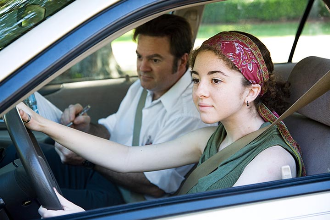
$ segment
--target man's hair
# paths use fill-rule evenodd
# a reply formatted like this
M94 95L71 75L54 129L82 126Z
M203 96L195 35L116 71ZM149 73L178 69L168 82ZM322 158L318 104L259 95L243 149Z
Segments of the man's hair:
M189 54L192 49L193 45L192 38L192 33L190 25L184 18L176 15L164 14L138 27L134 31L133 40L136 41L138 35L144 35L154 37L168 37L170 41L170 51L173 56L175 56L176 60L182 57L185 53Z

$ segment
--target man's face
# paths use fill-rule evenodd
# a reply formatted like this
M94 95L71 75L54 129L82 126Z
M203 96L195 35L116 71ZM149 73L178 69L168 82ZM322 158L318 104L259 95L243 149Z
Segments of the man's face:
M168 37L154 37L143 35L139 35L136 53L137 55L137 70L139 78L141 82L141 86L146 89L152 91L154 94L153 100L157 99L161 96L167 91L178 81L181 76L177 71L173 73L173 65L175 57L170 53L170 43Z

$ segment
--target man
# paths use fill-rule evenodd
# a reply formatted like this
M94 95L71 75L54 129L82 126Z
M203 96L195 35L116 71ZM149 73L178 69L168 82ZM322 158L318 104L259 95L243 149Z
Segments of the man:
M192 100L192 86L190 73L187 69L189 52L192 48L192 35L190 27L187 21L178 16L165 14L137 28L134 33L134 38L137 42L137 70L139 78L129 89L119 108L118 112L98 121L98 124L92 124L90 118L87 114L77 117L76 116L82 109L81 104L71 105L63 112L61 119L62 124L73 122L73 128L129 146L145 145L165 142L175 138L185 133L206 126L201 121ZM134 202L145 198L148 199L157 198L175 193L181 184L192 165L171 169L141 173L117 173L97 165L92 165L84 159L58 144L55 144L56 150L60 156L62 163L74 165L82 165L93 169L90 171L79 166L69 166L60 164L57 158L53 154L53 150L45 152L46 156L65 197L74 203L86 209L94 208L122 203L121 192L126 202ZM143 107L140 117L136 116L139 103ZM136 126L135 118L142 118L140 126ZM136 129L140 134L134 136ZM121 193L118 192L117 186L120 186ZM146 94L145 98L140 94Z

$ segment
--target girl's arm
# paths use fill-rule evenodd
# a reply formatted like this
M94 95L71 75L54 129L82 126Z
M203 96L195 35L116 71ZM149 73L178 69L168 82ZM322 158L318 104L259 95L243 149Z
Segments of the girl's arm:
M175 140L161 144L151 146L133 147L129 147L82 132L56 123L48 120L35 113L22 103L18 105L23 122L28 119L28 113L32 116L30 122L24 125L33 130L40 131L48 135L54 140L90 161L106 168L119 172L137 172L157 170L176 167L197 162L202 153L208 139L215 129L214 127L209 127L191 132Z

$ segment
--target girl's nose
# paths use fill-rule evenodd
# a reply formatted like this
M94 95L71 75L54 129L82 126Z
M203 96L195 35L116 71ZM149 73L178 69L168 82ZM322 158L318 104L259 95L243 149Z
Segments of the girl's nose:
M201 81L196 85L195 86L195 95L200 98L204 98L209 96L208 87L207 83L202 81Z

